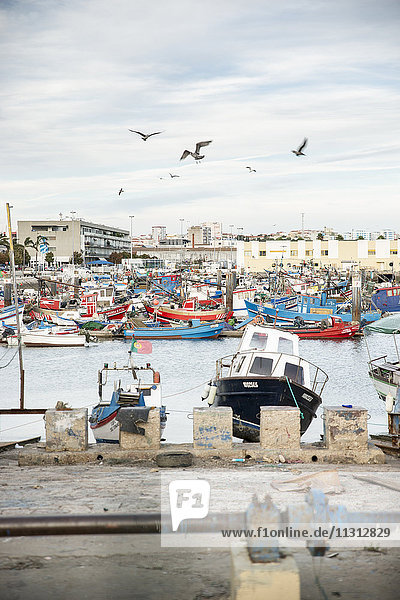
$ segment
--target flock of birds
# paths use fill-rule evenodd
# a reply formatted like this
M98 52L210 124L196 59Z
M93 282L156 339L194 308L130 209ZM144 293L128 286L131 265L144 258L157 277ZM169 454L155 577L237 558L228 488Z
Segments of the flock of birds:
M192 151L185 149L182 154L179 160L185 160L188 156L192 156L196 163L198 163L205 158L205 154L201 154L201 149L207 146L212 143L212 140L197 142L194 151ZM143 141L147 141L151 137L163 133L163 131L159 131L146 134L142 132L135 130L129 129L129 131L136 134L140 136ZM306 146L308 142L308 138L304 138L303 142L297 149L291 151L297 156L305 156L303 151ZM249 166L245 166L249 173L256 173L256 170ZM169 173L170 178L175 178L180 177L178 174ZM125 191L121 188L118 193L119 196ZM165 179L164 177L160 177L160 179Z

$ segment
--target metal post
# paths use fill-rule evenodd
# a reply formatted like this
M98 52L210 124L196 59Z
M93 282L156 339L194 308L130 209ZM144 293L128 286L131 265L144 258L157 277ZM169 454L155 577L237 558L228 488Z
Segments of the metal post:
M133 251L133 245L132 220L134 218L134 214L129 216L130 220L130 239L131 253L130 251L131 257L131 269L132 269Z
M18 344L19 361L20 371L20 409L24 409L24 374L23 361L21 337L21 330L19 314L18 295L17 290L15 266L14 253L12 234L10 210L10 206L7 202L6 205L9 236L9 252L13 285L15 309L16 311L17 336Z
M359 271L353 271L352 278L352 320L361 323L361 277Z

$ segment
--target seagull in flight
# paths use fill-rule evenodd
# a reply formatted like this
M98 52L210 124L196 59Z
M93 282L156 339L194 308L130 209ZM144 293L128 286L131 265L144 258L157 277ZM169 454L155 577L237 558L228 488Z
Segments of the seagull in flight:
M121 188L118 193L118 195L122 195L120 194L124 192L123 188Z
M179 175L175 174L169 173L170 177L172 178L181 177Z
M142 140L145 141L150 137L162 133L162 131L154 132L149 134L145 134L139 131L129 129L129 131L137 134L141 136Z
M252 167L248 166L245 168L249 169L249 173L254 172L256 172L256 170L251 168Z
M213 140L208 140L210 141L206 141L198 142L196 145L194 153L186 149L183 153L180 159L181 160L185 159L186 157L190 155L194 158L196 162L198 162L206 156L199 153L201 148L209 145L212 141Z
M305 148L306 144L307 146L308 138L304 138L304 140L302 144L301 144L297 150L292 150L293 154L294 152L296 156L300 156L301 155L305 156L305 154L301 151Z

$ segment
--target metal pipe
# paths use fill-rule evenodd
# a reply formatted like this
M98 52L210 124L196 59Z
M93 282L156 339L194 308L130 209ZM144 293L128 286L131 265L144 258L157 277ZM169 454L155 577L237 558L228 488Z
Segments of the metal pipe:
M56 516L22 517L0 517L0 537L32 536L47 535L82 535L105 534L156 534L161 532L161 514L157 513L127 514L104 515Z

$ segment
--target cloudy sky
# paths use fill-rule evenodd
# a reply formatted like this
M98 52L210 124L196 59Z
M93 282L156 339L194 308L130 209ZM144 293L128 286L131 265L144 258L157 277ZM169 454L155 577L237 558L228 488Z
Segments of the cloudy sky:
M5 229L5 202L12 204L13 219L53 218L75 211L79 217L129 229L132 214L134 233L148 233L152 225L166 225L169 233L180 232L180 218L193 225L210 220L223 222L225 232L242 226L247 234L301 228L301 212L305 215L305 228L333 227L338 230L400 228L399 214L400 114L399 72L400 56L400 2L396 0L201 0L5 0L0 0L0 195L0 231ZM190 158L179 160L184 149L191 149L201 140L212 140L200 165ZM144 142L128 129L164 132ZM309 140L305 158L290 153L306 136Z

